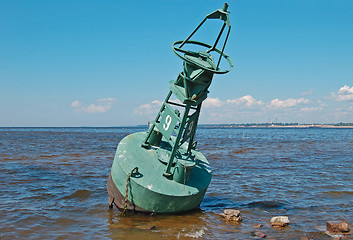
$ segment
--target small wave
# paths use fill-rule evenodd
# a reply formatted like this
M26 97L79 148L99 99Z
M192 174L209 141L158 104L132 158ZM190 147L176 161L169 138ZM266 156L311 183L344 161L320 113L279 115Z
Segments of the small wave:
M54 154L52 155L40 155L39 158L47 158L45 159L55 158L59 156L60 155L56 155Z
M337 239L341 239L345 236L343 234L337 233L330 233L329 231L325 231L326 234L332 238Z
M205 233L207 229L206 227L201 228L203 229L197 230L193 230L192 232L188 233L181 234L184 235L185 237L196 238L201 238Z
M282 208L284 207L284 203L277 201L255 201L257 202L252 202L244 205L253 208L270 209L277 209Z
M47 200L54 199L56 196L53 194L46 193L42 194L34 195L30 196L26 196L21 199L29 201L34 200Z
M56 219L55 224L63 226L69 226L78 222L77 220L69 218L61 218L63 217Z
M325 195L327 195L333 197L338 197L338 198L342 197L351 196L353 195L353 191L327 191L322 193Z
M88 198L92 195L92 191L86 190L78 190L73 193L67 196L63 197L63 199L80 199L82 200Z
M32 159L30 157L23 155L19 156L18 158L14 158L14 160L27 160Z
M73 154L68 154L69 157L80 157L83 155L79 153L71 153Z
M236 154L239 154L247 152L253 150L255 150L255 148L244 148L246 149L235 150L230 153Z
M223 157L219 154L209 154L208 157L208 159L218 160L222 158Z

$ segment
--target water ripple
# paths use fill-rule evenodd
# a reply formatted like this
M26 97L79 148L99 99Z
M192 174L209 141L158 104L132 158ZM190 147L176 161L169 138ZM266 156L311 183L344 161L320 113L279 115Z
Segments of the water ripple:
M331 239L314 227L324 225L327 220L344 220L353 223L353 167L352 163L353 149L353 129L263 129L199 128L197 135L198 147L210 162L213 172L213 178L200 209L191 213L169 216L129 215L124 218L117 210L109 211L107 204L106 182L117 145L124 136L137 131L145 131L145 128L0 128L0 184L1 188L0 203L0 225L1 239L157 239L161 238L182 239L252 239L253 224L261 223L269 239L299 239L306 236L313 236L317 239ZM244 220L241 224L225 224L218 214L226 208L235 208L241 210ZM280 231L270 228L268 223L272 216L280 214L288 215L291 221L290 227Z

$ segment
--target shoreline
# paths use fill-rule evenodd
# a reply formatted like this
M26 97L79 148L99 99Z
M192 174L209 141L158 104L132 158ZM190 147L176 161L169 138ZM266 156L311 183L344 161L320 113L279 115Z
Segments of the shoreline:
M353 129L353 126L351 125L342 126L338 125L322 124L308 124L288 125L284 125L270 124L266 125L258 124L233 124L225 125L221 124L217 125L204 125L200 124L200 127L205 128L295 128L304 129L311 128L332 129Z
M281 124L257 123L259 124L253 123L247 124L199 124L198 126L201 128L326 128L335 129L333 128L342 129L353 129L353 124L346 125L332 124L287 124L285 123ZM120 129L131 128L144 128L148 125L137 125L135 126L90 126L60 127L55 126L53 127L44 126L42 127L34 126L36 127L29 127L27 126L23 127L19 126L14 127L4 126L0 126L0 129L57 129L69 129L90 128L94 129L99 128L116 128Z

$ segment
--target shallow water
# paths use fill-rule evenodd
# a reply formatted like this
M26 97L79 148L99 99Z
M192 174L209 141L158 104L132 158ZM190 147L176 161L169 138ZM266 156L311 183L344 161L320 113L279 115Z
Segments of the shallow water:
M0 128L0 231L1 239L154 239L165 237L172 239L253 239L252 232L257 230L266 234L268 239L299 239L303 237L314 237L314 239L332 239L323 232L327 220L344 220L353 224L353 129L280 129L216 128L199 127L197 137L198 147L208 159L213 170L213 178L200 209L183 215L158 215L152 216L133 214L123 217L117 209L109 210L106 189L106 183L117 145L124 136L133 132L147 130L143 128ZM236 208L242 212L243 220L241 224L234 224L223 221L218 214L226 208ZM287 215L291 221L290 225L282 229L274 229L268 225L272 216ZM263 224L263 228L257 229L252 228L255 223Z

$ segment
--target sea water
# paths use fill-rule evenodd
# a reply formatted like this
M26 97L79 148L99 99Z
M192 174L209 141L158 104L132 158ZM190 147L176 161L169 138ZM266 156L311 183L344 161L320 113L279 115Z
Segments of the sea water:
M147 127L117 128L0 128L0 239L156 239L161 238L178 239L253 239L254 230L267 234L267 239L298 239L311 236L315 239L332 239L325 232L326 221L343 220L353 224L353 129L289 128L233 128L216 126L210 127L199 126L196 137L198 149L207 157L213 170L213 177L200 209L183 214L173 215L158 215L128 214L124 218L117 209L110 210L108 206L107 181L117 145L124 136L139 131L146 131ZM225 208L233 208L241 211L243 218L241 223L226 222L219 215ZM289 216L290 224L282 229L272 228L269 224L271 217L281 215ZM263 224L261 228L255 229L254 224ZM353 239L352 234L346 239Z

